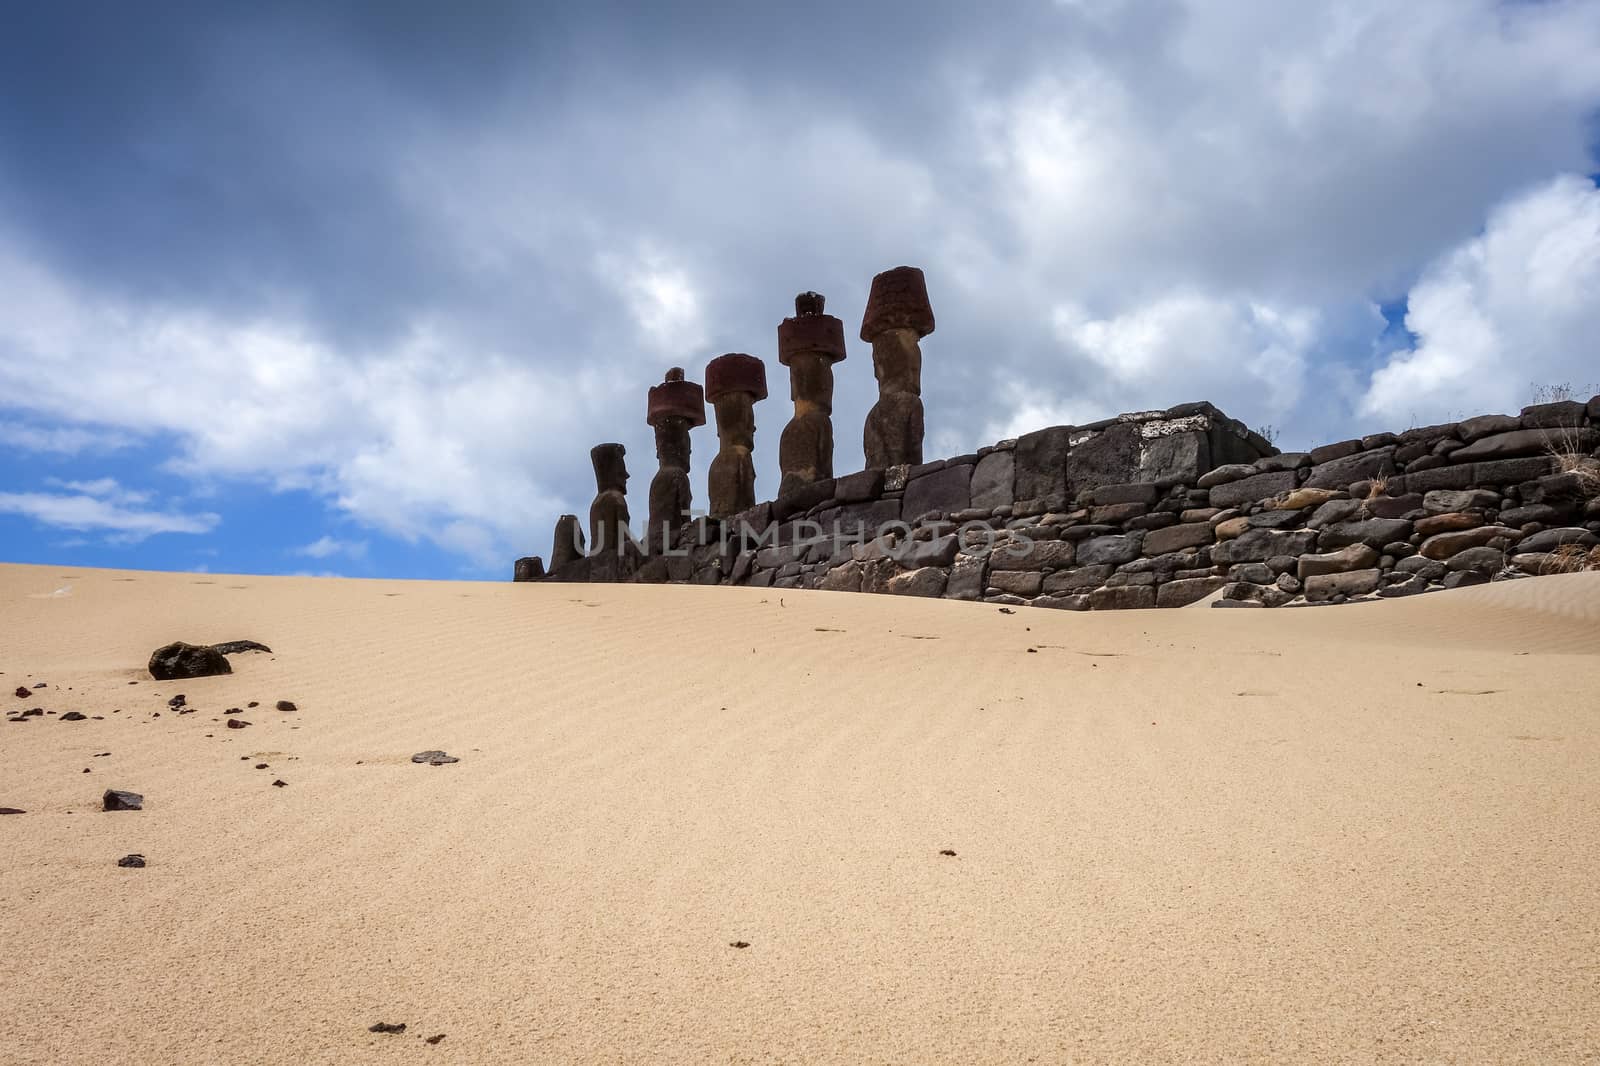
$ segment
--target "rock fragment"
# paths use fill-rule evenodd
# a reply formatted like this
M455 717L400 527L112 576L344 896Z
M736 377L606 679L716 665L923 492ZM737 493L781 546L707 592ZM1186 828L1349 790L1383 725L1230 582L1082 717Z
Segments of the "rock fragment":
M368 1031L373 1033L396 1034L405 1032L407 1027L406 1023L391 1023L377 1022L369 1027Z
M295 712L298 708L294 702L286 700L278 700L275 705L276 710L283 712Z
M70 711L60 716L59 721L79 721L86 720L87 716L78 711Z
M123 868L144 868L146 865L146 859L142 854L136 853L131 853L120 858L117 862L117 866Z
M102 801L104 811L142 811L143 795L127 791L107 789L103 794Z
M229 718L226 724L227 728L232 729L241 729L250 726L250 722L242 719L234 718Z
M147 668L154 679L161 680L192 678L230 674L232 669L225 656L212 646L194 645L179 641L159 648L151 655Z
M436 766L459 762L458 758L449 755L443 751L431 750L413 754L410 760L414 763Z

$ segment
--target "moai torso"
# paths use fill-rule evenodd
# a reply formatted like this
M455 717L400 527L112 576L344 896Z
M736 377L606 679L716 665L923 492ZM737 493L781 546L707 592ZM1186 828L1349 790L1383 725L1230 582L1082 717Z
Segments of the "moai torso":
M740 353L729 353L712 360L706 368L706 395L714 405L720 448L710 467L708 482L711 517L723 518L743 511L755 505L755 472L752 456L755 428L753 404L767 396L764 366L759 358Z
M590 451L596 478L597 493L591 505L589 516L590 537L591 581L619 580L633 571L635 551L629 529L630 518L626 498L626 483L628 479L623 444L600 444Z
M879 386L879 399L866 418L863 441L867 468L921 463L924 428L923 407L920 395L921 357L919 340L935 329L922 270L911 267L898 267L874 277L860 335L872 345L875 376Z
M785 320L778 326L779 362L789 367L794 414L780 437L779 462L782 475L778 496L786 496L808 484L833 477L833 431L831 420L834 363L845 358L843 322L823 313L824 296L809 292L796 296L796 316Z
M648 393L647 423L654 428L659 469L652 480L649 493L649 516L645 539L648 552L656 554L671 546L671 535L688 519L692 504L692 491L689 472L691 450L690 429L705 423L704 394L700 385L684 380L682 368L670 368L662 384L652 387Z

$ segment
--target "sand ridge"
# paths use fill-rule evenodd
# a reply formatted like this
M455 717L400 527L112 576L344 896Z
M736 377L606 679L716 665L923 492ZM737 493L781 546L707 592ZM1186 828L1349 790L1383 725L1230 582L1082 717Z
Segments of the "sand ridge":
M0 868L1 1062L457 1062L1591 1061L1600 1040L1600 783L1600 575L1565 575L1348 608L1075 614L890 597L698 587L530 585L244 577L0 566L0 691L48 682L30 701L58 715L0 726L0 804L28 811L0 819L9 858ZM233 676L157 684L141 669L152 648L178 640L262 640L275 654L235 656ZM100 813L104 787L143 792L143 812ZM255 700L248 729L222 728L223 710ZM413 765L410 755L435 748L462 758L455 766ZM400 1036L366 1032L376 1021L408 1023ZM197 713L178 716L165 703L179 691ZM149 858L144 870L115 866L130 851ZM70 709L104 718L57 722Z

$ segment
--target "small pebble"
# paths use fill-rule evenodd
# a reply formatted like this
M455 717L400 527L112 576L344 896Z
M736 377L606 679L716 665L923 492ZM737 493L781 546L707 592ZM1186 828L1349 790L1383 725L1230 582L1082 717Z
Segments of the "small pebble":
M128 868L143 868L147 865L143 854L133 853L120 858L117 862L117 867Z
M268 764L264 763L259 763L255 765L255 769L259 770L268 768Z
M750 943L742 940L738 940L730 942L730 946L737 949L742 949L750 947Z
M230 718L227 722L227 728L232 729L241 729L249 726L251 723L241 719L236 719Z
M287 784L288 783L280 779L272 781L273 787L286 787Z
M250 701L247 705L248 708L255 708L259 706L259 701Z
M426 1044L436 1045L444 1039L446 1034L441 1033L424 1039Z
M944 849L939 852L940 856L954 857L958 854L954 850L948 849Z
M276 709L281 712L292 712L297 710L296 704L291 701L281 700L275 704Z
M374 1033L396 1034L405 1032L406 1028L406 1023L400 1023L394 1024L379 1022L369 1027L368 1031Z

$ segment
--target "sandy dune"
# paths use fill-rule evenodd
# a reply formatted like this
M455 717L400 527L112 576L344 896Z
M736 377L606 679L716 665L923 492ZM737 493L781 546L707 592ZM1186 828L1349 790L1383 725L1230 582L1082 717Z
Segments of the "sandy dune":
M0 805L27 811L0 818L0 1063L1337 1061L1592 1062L1600 1052L1600 573L1536 579L1395 602L1315 610L1059 613L915 599L726 588L425 583L164 574L0 566L0 695L8 712L37 705L56 714L0 726ZM275 655L235 655L233 676L157 684L142 669L154 646L178 639L266 641ZM143 792L143 812L101 813L106 787ZM255 700L248 729L223 729L222 711ZM446 749L459 765L413 765L422 749ZM198 713L177 716L166 701L181 691ZM369 1034L378 1021L408 1023L404 1035ZM146 869L117 868L129 851L149 857Z

